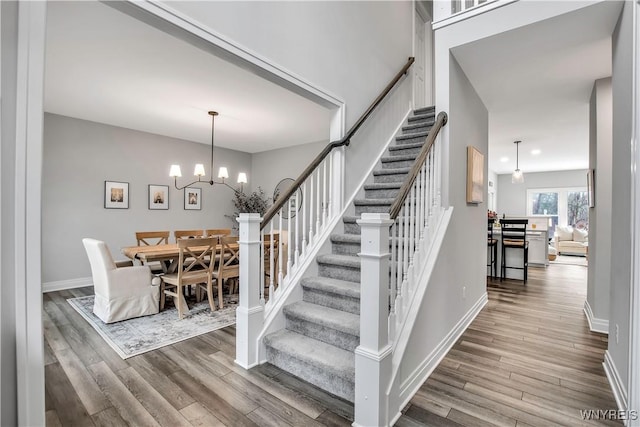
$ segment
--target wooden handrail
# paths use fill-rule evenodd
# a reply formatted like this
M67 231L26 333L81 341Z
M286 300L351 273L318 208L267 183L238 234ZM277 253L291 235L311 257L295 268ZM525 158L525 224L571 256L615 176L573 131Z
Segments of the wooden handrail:
M437 136L441 129L448 122L448 115L444 112L440 112L437 117L433 126L427 135L426 140L408 175L400 189L399 192L390 208L390 219L395 220L399 214L402 207L425 161L430 150L434 143Z
M265 227L284 205L295 192L322 162L333 149L342 146L348 146L352 137L370 115L388 94L391 90L408 70L415 61L415 57L409 57L407 62L358 120L351 128L343 138L337 141L330 142L314 159L294 182L278 199L267 211L264 215L261 224L261 230Z

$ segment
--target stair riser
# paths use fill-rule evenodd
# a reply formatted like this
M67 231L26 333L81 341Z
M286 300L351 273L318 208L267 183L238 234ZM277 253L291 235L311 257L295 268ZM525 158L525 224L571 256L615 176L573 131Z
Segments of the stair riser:
M427 122L432 124L436 121L434 115L416 115L418 116L413 116L408 118L408 123L410 124L414 124L423 122Z
M354 282L360 283L360 270L354 268L331 264L319 264L319 276Z
M400 190L398 189L373 189L369 190L365 190L365 199L382 199L395 198Z
M381 162L383 170L384 169L411 168L416 160L414 159L410 160L406 160L390 161Z
M332 254L349 255L358 255L361 249L360 243L335 242L333 242L332 247Z
M344 223L344 232L347 234L355 234L360 235L360 226L356 223Z
M435 106L427 106L425 107L421 107L417 109L416 108L413 112L414 115L429 114L435 115Z
M420 152L422 148L423 147L420 147L416 148L409 148L389 151L388 154L393 157L394 156L398 156L411 155L415 157L413 158L417 157Z
M388 213L390 208L390 205L363 205L361 206L355 206L355 211L356 215L360 215L363 213Z
M374 183L383 183L398 182L402 182L406 179L407 173L401 173L397 174L389 174L375 175L374 178Z
M354 351L359 344L359 336L355 336L344 332L302 319L296 318L286 314L286 329L290 330L332 345L339 348L349 351Z
M289 355L266 345L267 360L274 365L320 388L345 399L351 402L354 402L355 388L353 380L349 380L338 376L329 374L320 367L314 366L294 358Z
M350 297L340 294L329 293L314 289L303 287L303 301L343 311L355 314L360 314L360 299Z

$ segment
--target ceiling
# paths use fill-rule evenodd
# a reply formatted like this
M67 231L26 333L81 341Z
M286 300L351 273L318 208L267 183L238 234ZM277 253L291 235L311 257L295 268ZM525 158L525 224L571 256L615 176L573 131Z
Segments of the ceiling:
M314 142L327 141L329 136L330 111L325 108L264 79L97 1L48 2L45 83L45 111L53 113L207 144L211 143L211 117L206 113L210 110L219 111L215 124L215 145L251 153Z
M250 153L327 140L331 112L322 106L97 1L48 2L47 47L45 82L45 111L72 117L208 144L211 137L211 122L207 110L219 111L215 126L216 145ZM574 12L458 47L453 53L489 111L489 168L497 173L510 173L515 167L515 140L520 140L520 168L525 172L579 169L588 169L588 104L594 80L611 75L611 35L621 7L621 2L603 2Z
M589 152L589 100L595 79L611 76L611 36L621 8L621 2L603 2L598 4L459 47L454 50L454 55L489 111L489 169L499 174L513 172L516 164L516 148L514 141L521 140L519 147L519 166L523 173L559 170L587 169ZM540 150L539 154L532 154L532 150Z

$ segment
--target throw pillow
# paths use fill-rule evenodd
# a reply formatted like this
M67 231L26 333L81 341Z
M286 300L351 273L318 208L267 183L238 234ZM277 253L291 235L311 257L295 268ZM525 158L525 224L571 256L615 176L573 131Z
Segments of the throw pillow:
M559 241L569 241L573 240L573 228L569 226L557 226L556 228L556 232Z
M573 232L573 240L577 242L581 242L582 243L587 241L588 237L588 232L585 230L578 229L574 229Z

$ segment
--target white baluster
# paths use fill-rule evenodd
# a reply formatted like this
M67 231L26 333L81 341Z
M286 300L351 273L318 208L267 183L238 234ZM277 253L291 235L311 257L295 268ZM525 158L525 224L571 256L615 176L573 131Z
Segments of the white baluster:
M292 261L292 241L291 212L291 205L292 199L290 198L287 203L289 213L287 223L287 270L286 274L287 276L291 273ZM288 280L287 283L288 285Z
M300 240L299 235L299 219L300 215L298 215L298 209L300 208L299 191L295 191L295 198L291 201L295 203L294 210L295 220L295 260L294 264L298 266L300 252L299 249L299 244Z
M321 171L319 166L316 171L316 181L317 187L316 202L317 200L316 207L317 212L316 221L316 236L320 235L321 213L321 186L320 188L321 182Z
M302 253L303 259L306 254L307 242L306 237L307 239L307 232L306 228L307 220L307 211L305 203L306 203L307 197L306 191L308 180L305 180L302 186L302 207L301 205L302 213L302 219L303 217L302 226Z
M402 312L403 304L402 305L403 291L402 286L404 275L404 269L403 259L404 245L403 241L404 231L404 207L402 207L397 218L398 228L397 241L398 239L397 258L396 262L397 266L397 275L396 288L397 292L396 297L396 318L401 319L403 315L403 310Z
M314 243L314 177L313 172L310 176L310 187L309 210L309 238L308 240L310 245Z
M264 238L264 230L261 230L260 235L260 279L260 302L263 307L265 304L265 297L264 293L265 283L265 266L263 261L265 257Z
M322 225L324 231L324 227L325 229L327 218L327 163L326 158L323 164L323 195L322 202L323 200L322 207Z
M270 248L269 267L270 271L269 278L270 276L269 291L269 298L271 301L274 297L275 288L274 283L274 278L276 275L275 266L274 239L275 237L274 232L273 217L270 223L270 232L271 236L270 243Z
M389 303L390 309L388 326L390 341L394 342L396 338L395 336L396 332L395 324L396 320L396 312L395 308L396 304L397 288L397 249L398 239L396 234L397 230L397 221L394 221L391 227L391 234L390 238L391 242L390 277L390 298Z
M282 248L284 247L284 243L282 239L283 225L283 210L286 205L286 203L280 208L279 215L279 242L278 255L279 253L278 260L278 282L277 280L278 288L278 294L282 293L281 292L281 287L283 283L284 274L283 273L283 252Z

